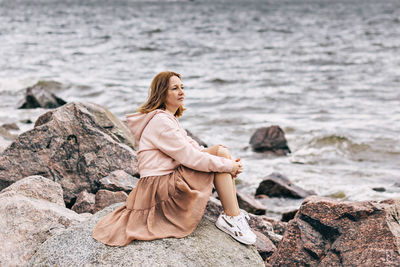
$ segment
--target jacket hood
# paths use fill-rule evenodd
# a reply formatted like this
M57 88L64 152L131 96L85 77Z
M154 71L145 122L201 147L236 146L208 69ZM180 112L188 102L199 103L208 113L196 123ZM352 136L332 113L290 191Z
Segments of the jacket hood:
M136 112L138 113L127 114L126 117L127 125L131 132L134 136L138 143L140 139L143 132L143 131L147 125L154 116L159 113L165 113L169 114L169 112L159 109L154 110L148 113L144 113Z

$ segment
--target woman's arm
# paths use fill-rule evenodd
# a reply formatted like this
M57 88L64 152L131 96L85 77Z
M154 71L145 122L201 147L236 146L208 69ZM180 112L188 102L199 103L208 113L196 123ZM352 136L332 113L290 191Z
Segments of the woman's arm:
M193 146L181 132L176 122L172 119L166 116L158 116L153 118L155 126L153 130L157 133L158 138L156 140L152 141L154 145L164 153L173 158L181 164L185 166L196 170L208 172L227 172L231 173L233 168L234 162L233 160L221 157L215 156L205 152L203 152Z
M202 146L187 134L186 129L185 131L185 135L186 133L185 137L192 146L193 146L197 149L201 151L205 148Z

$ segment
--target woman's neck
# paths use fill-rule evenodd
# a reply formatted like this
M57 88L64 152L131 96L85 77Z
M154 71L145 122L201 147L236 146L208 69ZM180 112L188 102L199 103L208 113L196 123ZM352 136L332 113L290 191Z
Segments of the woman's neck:
M177 110L176 108L166 107L165 106L165 111L169 112L170 113L175 116L175 114Z

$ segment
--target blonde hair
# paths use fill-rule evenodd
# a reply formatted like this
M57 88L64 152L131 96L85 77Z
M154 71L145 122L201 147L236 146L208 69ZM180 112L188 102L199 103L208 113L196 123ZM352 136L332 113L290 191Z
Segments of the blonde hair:
M174 76L175 76L181 79L181 75L175 72L169 71L165 71L157 74L153 79L150 87L149 94L147 101L139 107L138 111L142 113L148 113L156 109L166 109L165 104L169 83L169 79ZM186 110L182 104L177 110L174 115L176 117L182 116L184 110Z

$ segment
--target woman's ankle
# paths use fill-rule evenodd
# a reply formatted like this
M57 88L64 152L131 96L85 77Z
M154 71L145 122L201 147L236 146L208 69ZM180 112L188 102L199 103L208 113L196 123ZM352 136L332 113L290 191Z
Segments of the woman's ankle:
M240 215L240 211L234 212L228 212L224 211L224 214L227 216L235 217Z

